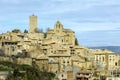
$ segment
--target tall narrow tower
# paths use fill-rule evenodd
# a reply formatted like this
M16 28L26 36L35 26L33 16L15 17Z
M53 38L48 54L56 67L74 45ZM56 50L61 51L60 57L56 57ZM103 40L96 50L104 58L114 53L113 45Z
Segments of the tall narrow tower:
M29 17L29 23L30 29L30 33L35 33L35 31L37 28L37 16L33 15Z

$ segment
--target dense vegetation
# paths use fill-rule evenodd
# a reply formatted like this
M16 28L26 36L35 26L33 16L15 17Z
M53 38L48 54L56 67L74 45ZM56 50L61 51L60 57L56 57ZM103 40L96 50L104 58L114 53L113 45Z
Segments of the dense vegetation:
M15 29L11 31L14 33L18 33L22 32L18 29Z
M40 71L37 69L31 66L27 65L22 65L14 64L10 62L0 62L0 72L1 70L4 71L9 71L9 76L8 74L7 80L52 80L55 76L56 75L50 72Z

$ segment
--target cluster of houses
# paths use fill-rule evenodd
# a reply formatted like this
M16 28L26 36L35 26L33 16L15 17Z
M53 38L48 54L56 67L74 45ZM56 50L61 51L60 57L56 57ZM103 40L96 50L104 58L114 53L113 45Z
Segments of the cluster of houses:
M37 28L37 16L33 15L31 16L30 17L30 30L23 33L16 29L11 32L4 33L0 34L0 49L5 53L0 56L0 61L9 61L14 62L18 64L25 64L33 66L37 68L42 71L46 71L55 73L57 75L56 78L56 79L63 80L92 80L93 77L99 78L103 77L120 76L117 71L116 74L112 74L117 70L118 71L120 68L120 56L116 53L106 49L102 50L98 49L90 49L86 47L80 46L77 41L77 39L75 36L75 32L70 29L65 29L61 23L60 21L57 21L54 26L54 29L48 29L45 33L41 31ZM14 58L15 56L15 60Z

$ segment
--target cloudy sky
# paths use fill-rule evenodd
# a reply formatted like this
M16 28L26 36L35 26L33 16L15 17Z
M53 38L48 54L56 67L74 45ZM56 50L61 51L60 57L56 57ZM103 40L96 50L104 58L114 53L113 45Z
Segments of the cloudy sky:
M13 29L19 29L22 31L25 29L29 30L29 16L33 14L37 15L38 17L39 23L38 27L44 30L45 31L47 27L53 28L54 25L57 20L60 20L61 22L64 26L64 28L69 28L75 31L75 33L78 39L80 45L87 46L120 46L120 4L120 0L0 0L0 33L5 33L6 31L10 31Z

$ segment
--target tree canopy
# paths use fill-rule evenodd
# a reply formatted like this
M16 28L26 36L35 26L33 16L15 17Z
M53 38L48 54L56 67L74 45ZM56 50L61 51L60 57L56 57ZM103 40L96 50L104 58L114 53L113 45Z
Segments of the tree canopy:
M79 45L77 38L75 38L75 45Z
M25 28L24 33L28 33L28 29L27 31Z
M15 29L11 31L14 33L18 33L22 32L18 29Z

